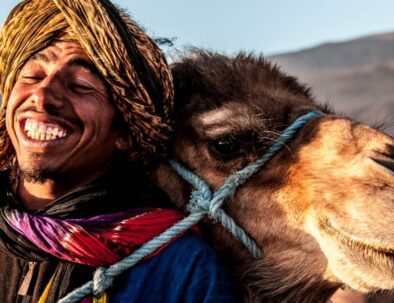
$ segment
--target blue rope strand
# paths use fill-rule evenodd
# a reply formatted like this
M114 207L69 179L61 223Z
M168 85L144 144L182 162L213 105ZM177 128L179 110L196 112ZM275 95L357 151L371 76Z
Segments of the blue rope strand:
M229 216L221 209L220 208L217 212L217 216L215 218L229 231L234 235L234 237L240 240L252 255L255 259L259 259L263 256L261 251L253 239L250 238L244 230L235 223L233 219Z
M103 292L112 285L114 278L137 263L180 234L196 224L207 214L212 218L218 221L239 240L240 240L251 253L254 258L260 258L262 255L261 251L253 239L250 238L243 229L236 224L233 219L226 214L221 208L226 198L232 197L235 193L237 187L241 185L251 176L262 168L286 142L292 138L298 130L304 126L309 120L322 114L319 112L311 112L299 118L289 127L284 130L284 131L263 156L252 164L239 171L227 179L219 190L214 193L211 192L208 184L203 180L177 162L171 160L170 164L177 173L193 186L196 190L192 192L191 199L188 208L190 215L178 222L158 236L146 243L127 257L105 269L101 267L95 271L93 280L88 282L84 285L70 293L65 297L57 302L60 303L74 303L91 294L97 296Z

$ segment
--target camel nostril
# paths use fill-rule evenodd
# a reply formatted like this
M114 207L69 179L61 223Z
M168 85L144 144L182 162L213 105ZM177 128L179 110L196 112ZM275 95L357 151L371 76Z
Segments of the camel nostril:
M382 168L387 171L389 171L389 173L394 175L394 159L392 160L385 160L381 159L371 158L372 160Z
M379 158L383 158L383 160L394 160L394 145L388 144L386 144L384 150L377 151L376 150L374 154Z
M386 144L387 152L387 156L394 159L394 145L388 144Z

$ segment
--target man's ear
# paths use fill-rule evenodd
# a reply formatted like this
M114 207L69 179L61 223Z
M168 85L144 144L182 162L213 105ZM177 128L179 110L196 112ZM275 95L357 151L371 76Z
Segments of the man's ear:
M118 137L115 142L115 148L120 151L131 149L132 145L132 140L129 134L128 134L124 132L119 132Z

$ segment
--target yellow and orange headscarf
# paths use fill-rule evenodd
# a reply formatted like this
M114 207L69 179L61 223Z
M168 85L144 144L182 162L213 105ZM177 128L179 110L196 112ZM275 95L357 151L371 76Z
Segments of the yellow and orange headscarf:
M9 96L20 70L32 55L48 46L56 39L67 37L79 41L103 77L107 81L113 92L115 105L128 128L134 144L128 158L148 163L153 158L164 151L172 130L170 125L173 101L173 91L171 73L164 57L157 45L128 17L108 0L25 0L15 7L6 21L0 35L0 92L3 98L0 116L0 168L4 168L15 156L5 125L5 113Z

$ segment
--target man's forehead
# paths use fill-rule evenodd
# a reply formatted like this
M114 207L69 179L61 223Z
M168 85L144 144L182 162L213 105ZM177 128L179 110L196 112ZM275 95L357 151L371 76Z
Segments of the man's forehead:
M67 42L57 41L46 48L35 54L31 57L29 61L38 62L42 62L46 64L53 64L60 60L66 60L63 62L66 66L73 67L80 67L101 77L101 75L98 70L79 43L75 42Z
M37 53L33 55L30 59L32 61L42 61L46 63L48 63L53 62L57 60L57 57L55 53L50 51L44 52L45 50L42 51Z
M78 42L74 41L60 41L56 40L51 44L31 57L30 60L39 61L43 61L47 63L54 62L62 58L72 56L77 56L81 58L86 59L86 61L90 61L89 57L85 51Z

